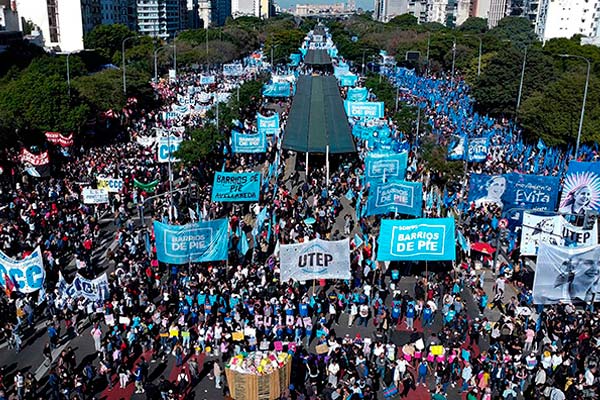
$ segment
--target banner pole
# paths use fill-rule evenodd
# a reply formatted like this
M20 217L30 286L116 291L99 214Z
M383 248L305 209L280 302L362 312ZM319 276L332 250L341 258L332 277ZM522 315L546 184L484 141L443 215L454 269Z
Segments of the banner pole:
M329 154L329 145L327 145L326 148L326 182L327 186L329 186L330 180L330 173Z
M168 164L169 186L170 206L171 212L169 213L170 219L172 215L174 210L173 209L173 202L172 181L172 176L171 155L171 135L172 134L168 133L168 149L169 147ZM169 221L172 222L172 220Z
M315 287L316 279L313 279L312 291L312 295L315 296Z
M308 161L309 155L308 150L307 150L305 158L305 179L308 180Z

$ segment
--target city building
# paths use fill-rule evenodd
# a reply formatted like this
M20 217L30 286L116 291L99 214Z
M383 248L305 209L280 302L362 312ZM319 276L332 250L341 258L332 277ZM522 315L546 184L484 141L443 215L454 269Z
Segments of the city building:
M258 14L259 0L231 0L231 13L234 19L241 16L254 16Z
M187 29L197 29L202 27L201 20L199 12L199 0L187 0Z
M84 49L83 40L84 35L102 22L101 0L17 0L17 8L21 17L26 20L32 21L39 29L43 38L45 47L63 51L76 51Z
M296 4L295 9L291 12L297 16L320 15L342 14L348 11L345 3L336 3L334 4Z
M232 4L231 0L211 0L211 19L212 17L211 25L218 26L223 26L225 23L227 18L231 16L231 8Z
M188 11L187 0L137 0L137 20L138 32L141 34L164 39L172 37L179 31L187 28L187 19Z
M136 0L100 0L101 24L122 24L133 30L137 30L136 21Z
M496 26L500 20L510 14L511 8L511 0L472 0L471 11L470 16L487 19L488 25L490 29ZM531 1L523 0L523 9L526 9L525 3L534 3Z
M212 4L211 0L199 0L198 5L198 12L200 23L202 28L206 28L211 26L212 18Z
M427 3L427 22L437 22L451 27L461 25L471 14L472 0L429 0Z
M21 23L17 9L16 0L0 0L0 31L13 32L17 32L22 30Z
M540 0L535 25L535 31L539 38L544 42L553 38L570 38L575 35L580 35L590 38L594 38L599 36L600 12L600 0ZM594 42L594 39L586 39L589 41Z

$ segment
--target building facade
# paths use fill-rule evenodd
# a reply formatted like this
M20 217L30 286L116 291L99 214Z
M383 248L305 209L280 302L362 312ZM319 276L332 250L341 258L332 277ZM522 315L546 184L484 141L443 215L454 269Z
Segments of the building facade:
M588 38L594 38L599 36L600 12L600 0L541 0L539 6L535 26L536 33L542 42L554 38L570 38L574 35L581 35Z
M137 0L137 31L141 34L164 39L175 36L176 32L187 28L187 15L188 13L187 0Z
M20 17L17 11L17 7L16 0L0 0L0 31L13 32L17 32L22 30Z
M428 4L432 1L424 0L374 0L374 19L383 22L387 22L397 16L405 14L409 14L415 16L418 20L419 23L423 23L427 22L427 14ZM353 2L352 6L349 5L346 11L355 11L355 6Z

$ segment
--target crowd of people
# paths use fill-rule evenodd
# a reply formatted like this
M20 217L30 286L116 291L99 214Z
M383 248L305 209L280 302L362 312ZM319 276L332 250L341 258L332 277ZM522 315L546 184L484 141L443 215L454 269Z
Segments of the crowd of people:
M156 140L165 134L186 138L186 130L214 123L204 116L219 101L227 101L242 83L255 79L267 69L266 63L236 73L181 71L175 81L162 80L153 84L164 105L153 111L130 108L124 140L114 144L71 149L71 158L64 162L60 177L40 179L22 175L18 182L12 179L2 181L0 217L0 249L12 258L25 258L38 244L43 249L46 274L45 290L26 296L12 292L0 301L5 317L0 331L13 352L24 351L23 342L44 324L44 365L49 371L44 389L31 371L10 373L0 368L0 398L36 399L45 393L52 399L92 399L100 393L117 398L140 394L159 399L187 398L202 379L212 379L220 396L231 394L223 373L233 355L270 350L290 352L293 364L291 382L281 399L368 399L419 396L439 400L460 394L468 400L533 398L570 399L597 398L600 324L594 310L567 305L536 307L526 286L518 296L510 294L511 283L501 272L490 290L483 272L493 266L489 256L462 253L456 267L433 272L416 263L389 264L375 261L379 219L356 213L366 202L363 159L370 147L359 141L360 157L341 157L328 174L325 167L310 166L305 177L302 157L280 147L292 98L257 99L237 128L243 133L256 132L255 114L280 113L281 133L272 138L265 154L233 154L226 139L218 144L219 159L200 160L189 168L175 162L172 172L173 199L170 194L167 164L157 162ZM551 161L522 143L515 124L474 114L467 85L460 80L407 74L395 83L409 88L400 99L421 106L441 143L458 133L480 134L487 130L495 132L488 161L470 168L487 172L529 171L533 162L547 174L557 174L569 154ZM158 262L150 220L165 221L175 224L228 217L230 240L228 261L171 265ZM347 281L280 282L279 245L318 239L334 240L359 237L351 243L351 279ZM453 209L461 210L462 234L471 241L489 242L499 234L493 222L500 212L491 204L458 209L465 200L465 192L451 197L439 186L440 172L428 169L416 149L407 143L410 180L423 182L426 216L443 216ZM265 178L258 208L211 202L212 177L218 168L240 172L260 170ZM88 280L108 271L108 298L66 294L58 283L61 277L73 278L76 271ZM123 188L104 205L85 205L80 200L81 188L95 185L99 177L122 178ZM79 361L70 341L78 337L93 344L93 355ZM155 366L167 364L173 359L176 378L154 375ZM408 139L391 124L391 139L400 143ZM14 151L3 154L17 163ZM196 183L194 197L186 188Z

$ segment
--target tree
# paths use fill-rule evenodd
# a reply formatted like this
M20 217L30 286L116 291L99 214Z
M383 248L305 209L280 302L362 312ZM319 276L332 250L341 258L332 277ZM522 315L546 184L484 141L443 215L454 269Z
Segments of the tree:
M425 163L432 172L440 172L441 185L444 186L449 182L457 180L463 174L463 163L459 161L447 161L447 147L439 144L437 136L429 135L422 138L420 147L421 157Z
M469 17L457 28L461 32L473 34L481 34L485 33L488 29L487 20L483 18L475 17Z
M205 159L214 153L220 140L224 138L221 132L219 132L214 124L209 124L201 128L190 129L187 133L190 139L182 142L176 154L177 157L187 164L192 164L196 163L200 160Z
M91 31L84 36L84 44L85 48L95 49L108 60L111 60L116 52L122 50L122 41L128 37L137 36L137 34L124 25L120 24L113 24L111 25L98 25Z
M533 140L540 136L549 145L563 145L569 143L574 144L576 140L580 116L585 78L585 74L567 73L558 80L548 85L524 101L521 108L520 115L521 122L525 129L526 135ZM595 77L591 77L589 87L582 133L582 142L600 142L600 81Z
M282 61L287 61L289 54L297 52L297 50L305 35L300 29L289 29L271 33L267 38L265 42L264 53L269 58L273 48L274 62L276 63Z
M0 126L10 130L18 129L24 133L31 131L46 131L77 132L84 124L89 114L90 110L86 104L82 104L74 91L69 99L67 84L64 79L56 75L47 76L31 71L25 71L20 77L9 82L1 88L3 94L0 98Z
M475 83L472 92L477 101L476 106L478 110L497 116L505 115L514 116L518 94L524 54L512 46L498 52L491 59L479 78L475 79ZM539 48L533 47L528 52L522 94L523 98L541 90L548 84L558 78L552 57L546 54Z
M393 17L387 24L395 26L403 30L415 29L418 25L418 20L415 16L408 14L404 14Z
M126 104L126 97L123 93L122 80L122 75L120 70L105 70L98 73L91 75L79 77L73 81L73 85L77 90L80 95L94 110L105 111L110 109L119 110ZM128 89L132 89L132 83L130 79ZM132 76L130 72L129 78Z
M537 41L537 37L534 32L533 25L527 18L515 17L510 16L504 18L499 21L497 26L490 30L487 34L488 35L495 38L500 41L510 41L516 46L521 48L534 42Z

